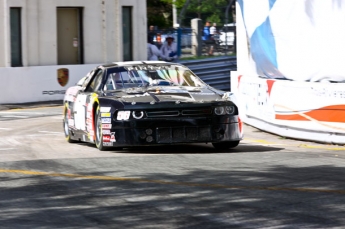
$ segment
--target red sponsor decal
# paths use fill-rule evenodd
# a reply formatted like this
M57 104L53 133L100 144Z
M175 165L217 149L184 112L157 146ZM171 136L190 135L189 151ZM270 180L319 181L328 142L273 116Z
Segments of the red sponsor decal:
M109 135L105 135L104 137L103 135L103 142L110 142L111 137Z
M275 80L267 80L266 83L267 83L268 91L269 97L271 93L271 91L275 82Z
M242 76L243 75L239 75L238 78L238 89L240 84L240 83Z

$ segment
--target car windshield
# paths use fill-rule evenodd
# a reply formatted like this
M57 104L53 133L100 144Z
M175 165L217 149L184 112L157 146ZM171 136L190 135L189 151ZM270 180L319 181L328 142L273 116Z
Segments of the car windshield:
M181 86L202 87L206 84L198 78L191 70L183 66L177 65L138 65L136 66L121 67L109 68L107 71L107 78L105 88L107 90L112 90L119 89L136 87L159 86Z

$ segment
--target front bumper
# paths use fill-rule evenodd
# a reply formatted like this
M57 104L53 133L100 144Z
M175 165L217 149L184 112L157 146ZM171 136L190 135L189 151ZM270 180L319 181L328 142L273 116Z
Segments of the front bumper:
M110 132L115 135L115 141L111 143L113 147L137 146L148 145L173 144L184 143L203 143L229 141L239 141L242 139L242 135L238 121L238 116L232 116L224 119L200 118L186 119L137 120L133 121L123 121L114 123Z

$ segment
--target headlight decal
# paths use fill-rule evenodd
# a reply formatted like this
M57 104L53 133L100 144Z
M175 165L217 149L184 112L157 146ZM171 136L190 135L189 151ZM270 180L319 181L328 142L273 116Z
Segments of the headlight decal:
M140 119L144 117L144 112L142 111L133 111L132 114L133 118L138 119Z
M224 115L225 113L225 108L223 107L215 107L214 111L216 115Z
M117 116L117 120L128 120L130 116L130 111L118 111Z
M226 114L230 114L228 115L233 114L235 113L235 107L233 106L226 106L225 108Z
M234 106L218 106L220 107L215 107L214 109L214 113L217 115L227 115L225 114L230 115L235 114L236 109L235 108Z

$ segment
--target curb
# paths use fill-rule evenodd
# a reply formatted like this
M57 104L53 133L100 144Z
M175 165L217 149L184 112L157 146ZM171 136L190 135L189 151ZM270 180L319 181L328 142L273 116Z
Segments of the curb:
M0 111L4 111L14 109L18 109L33 108L44 107L61 106L63 105L63 100L55 100L57 101L53 101L35 102L28 103L12 104L0 104Z

